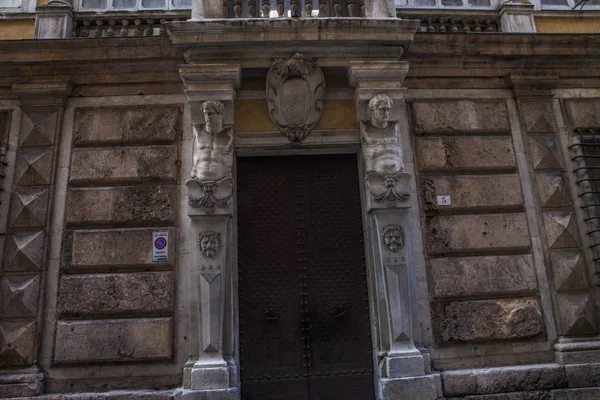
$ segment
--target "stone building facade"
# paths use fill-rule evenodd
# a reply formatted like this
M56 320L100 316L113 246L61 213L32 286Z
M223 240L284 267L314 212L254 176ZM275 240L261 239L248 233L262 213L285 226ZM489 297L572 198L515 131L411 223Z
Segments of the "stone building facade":
M84 399L371 399L400 400L459 399L516 400L527 399L584 400L600 398L598 176L600 140L600 41L595 35L523 33L533 27L531 10L521 4L506 5L502 32L421 32L431 21L395 17L394 7L384 2L319 2L343 17L301 17L302 3L280 3L298 18L239 18L271 4L205 2L192 4L191 20L129 23L80 23L74 38L71 7L57 2L40 8L34 40L0 41L0 145L2 149L0 207L0 398ZM129 37L130 28L148 34Z

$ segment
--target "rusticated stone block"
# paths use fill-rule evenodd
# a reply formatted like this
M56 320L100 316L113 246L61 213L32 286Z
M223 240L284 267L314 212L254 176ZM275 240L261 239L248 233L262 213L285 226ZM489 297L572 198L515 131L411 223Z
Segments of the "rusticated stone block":
M75 125L73 139L75 146L83 144L142 143L168 142L176 140L181 131L181 111L179 107L167 106L155 107L131 108L109 108L77 109L75 116Z
M538 193L540 200L541 207L558 207L570 205L572 201L568 182L563 173L544 173L540 172L535 174L535 180Z
M559 146L557 137L553 135L551 136L529 136L528 141L529 147L528 149L532 165L535 170L563 170L564 166Z
M33 321L21 321L16 322L4 321L0 323L0 367L13 366L21 366L33 364L34 359L34 352L37 347L36 338L36 323Z
M3 277L0 289L0 317L31 317L37 315L37 308L39 292L39 285L40 279L39 275L29 276L18 276L8 275Z
M523 200L519 179L517 175L494 175L490 176L438 176L430 177L435 187L436 195L449 195L451 198L451 206L443 206L443 210L464 210L475 211L480 209L491 208L496 210L500 208L512 208L510 209L522 208Z
M584 387L596 387L600 386L600 363L586 364L582 364L566 365L565 367L568 379L569 387L573 388Z
M567 376L563 366L556 364L539 364L531 365L474 369L466 369L441 373L444 390L444 394L447 398L454 396L476 395L465 398L476 400L477 395L487 399L486 394L499 393L497 400L512 399L511 395L518 392L560 389L567 387ZM547 397L538 397L538 394L531 394L524 397L517 396L513 399L545 400Z
M526 219L524 213L512 214L463 215L455 216L437 216L428 221L426 238L430 254L462 254L487 252L508 251L522 252L530 249L530 241Z
M177 204L177 186L149 186L144 187L125 187L94 189L70 189L68 193L66 220L68 224L74 225L97 224L111 225L120 224L129 224L144 225L160 223L165 224L173 224L176 217L175 208Z
M470 100L458 101L454 100L452 101L412 102L412 108L415 133L450 133L476 131L478 132L483 131L491 133L508 133L510 129L506 107L504 101L468 101Z
M11 226L16 227L43 227L46 223L46 215L48 203L48 189L17 189L12 193L10 218Z
M531 134L548 133L556 133L557 131L554 119L554 112L550 101L522 101L523 116L525 124L526 132Z
M14 181L19 185L23 186L34 185L45 185L50 184L51 180L52 166L52 159L53 151L47 148L37 149L38 148L30 149L26 148L18 153L16 164Z
M516 168L516 163L511 137L425 137L416 139L416 147L420 168L425 171L443 170L468 172L480 170L484 171L507 170L512 170Z
M64 251L62 267L66 269L92 271L97 268L121 270L127 268L133 268L157 266L174 265L174 259L176 244L174 230L167 228L160 228L160 231L169 231L169 261L160 263L152 261L153 230L149 229L89 231L85 230L68 232L63 239Z
M528 293L536 291L537 285L535 270L532 255L518 255L514 256L498 256L430 259L432 288L433 296L439 298L452 297L479 296L495 294Z
M153 180L170 180L175 181L177 172L177 156L176 147L172 145L166 146L126 147L104 149L100 148L93 148L75 149L72 154L70 183L83 182L115 182L124 181L133 182Z
M146 272L144 273L112 274L84 275L64 275L61 280L59 295L59 309L61 314L112 314L135 313L171 313L173 308L174 286L173 272Z
M32 232L16 232L6 235L5 261L4 268L5 271L36 271L42 269L42 265L44 246L44 231L36 231Z
M143 319L111 320L60 321L57 324L54 361L58 363L106 362L126 362L150 360L163 360L171 358L172 352L171 318L147 318Z
M38 146L53 145L55 138L55 134L57 122L57 111L25 111L23 115L21 128L20 143L22 147L31 146Z
M547 242L550 249L559 249L580 246L579 239L579 235L576 223L576 217L573 212L557 211L543 213L544 224Z
M576 294L558 294L557 297L559 307L561 334L572 336L583 335L593 335L598 333L593 302L589 293L578 293Z
M572 99L570 100L565 100L566 109L573 128L582 127L596 127L600 126L600 100L596 99Z
M550 252L550 256L553 268L554 282L555 289L558 291L569 291L585 289L589 287L584 257L582 253L577 251L561 251L559 252Z
M463 342L514 339L523 339L533 337L543 332L543 321L541 311L537 300L532 298L523 298L519 299L505 299L462 301L451 302L443 308L442 315L436 315L435 318L439 318L443 331L441 336L444 341L459 341Z

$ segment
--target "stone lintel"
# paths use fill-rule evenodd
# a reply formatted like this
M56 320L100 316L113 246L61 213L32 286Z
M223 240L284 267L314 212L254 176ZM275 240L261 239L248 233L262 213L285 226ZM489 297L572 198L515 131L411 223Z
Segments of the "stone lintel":
M37 81L39 82L23 83L16 83L12 85L12 90L20 99L25 107L55 107L62 106L70 94L72 89L72 85L65 81Z
M45 39L70 38L72 34L73 14L73 9L71 5L56 1L46 5L40 5L36 7L36 16L34 34L34 39Z
M526 98L550 98L554 97L552 91L559 82L560 78L558 74L537 75L519 74L514 74L510 73L507 78L512 85L515 97Z

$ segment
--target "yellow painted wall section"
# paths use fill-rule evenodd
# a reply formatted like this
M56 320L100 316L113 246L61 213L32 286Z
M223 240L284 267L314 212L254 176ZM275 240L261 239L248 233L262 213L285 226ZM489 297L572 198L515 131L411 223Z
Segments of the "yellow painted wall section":
M600 18L563 18L541 17L535 17L536 30L540 33L600 33Z
M37 0L37 5L44 5L48 3L50 1L48 0Z
M263 99L239 100L235 102L235 128L236 132L270 132L279 130L275 124L271 121L268 111L267 101ZM324 100L323 105L323 116L314 129L325 130L336 130L357 129L354 100Z
M34 39L34 28L35 20L31 20L9 21L0 21L0 40L13 39Z

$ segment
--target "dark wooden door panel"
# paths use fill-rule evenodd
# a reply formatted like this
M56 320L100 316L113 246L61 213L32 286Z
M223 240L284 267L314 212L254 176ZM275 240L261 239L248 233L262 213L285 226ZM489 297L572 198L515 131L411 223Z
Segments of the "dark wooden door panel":
M363 240L356 155L337 156L238 158L238 222L241 372L243 400L354 400L369 400L374 398L369 317L364 262Z

